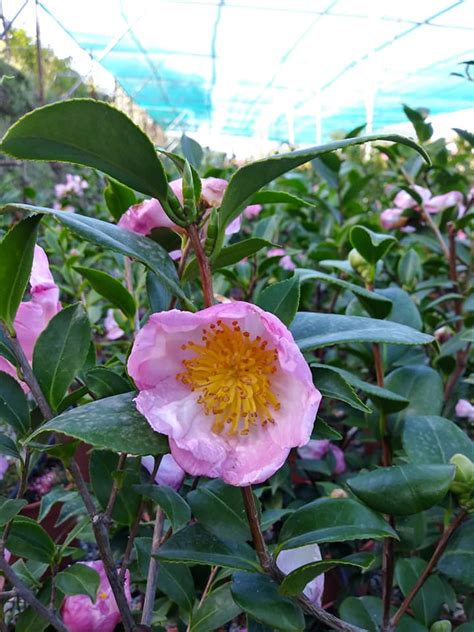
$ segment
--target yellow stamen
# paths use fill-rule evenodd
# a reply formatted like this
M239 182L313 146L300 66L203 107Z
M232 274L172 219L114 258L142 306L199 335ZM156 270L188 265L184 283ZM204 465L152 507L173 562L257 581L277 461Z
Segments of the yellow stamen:
M203 330L203 344L198 344L191 341L182 345L180 349L193 351L196 355L190 359L183 360L184 371L176 375L177 379L194 391L199 391L197 402L203 406L206 415L214 415L212 431L219 434L227 427L229 435L241 434L246 436L253 425L259 423L263 426L276 423L270 409L277 411L281 408L278 398L272 390L271 377L277 370L278 351L268 347L268 343L259 336L252 340L249 332L242 331L237 321L232 321L232 328L220 321Z
M108 597L106 592L102 591L98 594L99 599L104 600L106 600Z

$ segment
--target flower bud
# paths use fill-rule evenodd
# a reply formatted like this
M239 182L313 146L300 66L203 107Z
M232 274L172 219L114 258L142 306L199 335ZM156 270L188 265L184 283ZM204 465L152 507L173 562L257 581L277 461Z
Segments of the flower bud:
M367 262L361 254L354 247L350 252L348 256L348 260L353 269L358 272L364 281L371 283L373 282L375 275L375 269L374 265Z
M444 620L440 620L433 623L430 629L430 632L451 632L452 630L452 625L450 621Z
M469 484L470 486L474 486L474 465L469 458L462 454L459 453L452 456L449 462L456 467L454 482L456 483Z

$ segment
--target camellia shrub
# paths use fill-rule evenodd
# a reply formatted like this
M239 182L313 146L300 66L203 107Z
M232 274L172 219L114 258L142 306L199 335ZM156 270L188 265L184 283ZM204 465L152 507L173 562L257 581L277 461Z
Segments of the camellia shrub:
M474 447L469 435L474 419L472 357L474 298L472 291L473 136L459 129L457 142L431 141L432 129L424 114L406 107L419 142L395 135L361 136L361 128L327 145L279 154L240 166L209 161L198 144L184 136L177 154L158 148L122 113L99 101L79 99L49 105L27 114L5 133L0 151L18 159L72 163L93 169L94 184L104 176L104 201L87 208L88 172L70 173L40 198L51 198L47 208L12 202L1 208L5 229L0 245L0 493L1 630L86 632L122 630L253 630L429 631L472 630L474 617L474 464Z

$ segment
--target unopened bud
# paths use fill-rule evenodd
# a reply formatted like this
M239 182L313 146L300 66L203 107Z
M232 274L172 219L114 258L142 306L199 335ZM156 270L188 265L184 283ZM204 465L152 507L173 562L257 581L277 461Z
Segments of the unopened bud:
M374 265L366 261L362 255L357 251L354 247L350 252L348 256L348 260L353 269L358 272L364 281L371 283L373 282L375 274L375 269Z
M470 484L474 486L474 465L469 458L462 454L459 453L452 456L450 460L450 463L455 466L456 469L454 481L457 483L465 483Z
M452 625L450 621L444 620L440 620L433 623L430 629L430 632L451 632L452 630Z

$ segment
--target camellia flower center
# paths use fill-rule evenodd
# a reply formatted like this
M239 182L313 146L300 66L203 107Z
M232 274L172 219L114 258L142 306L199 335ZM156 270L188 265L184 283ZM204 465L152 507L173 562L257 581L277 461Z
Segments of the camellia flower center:
M191 341L181 346L182 350L191 350L195 352L195 357L183 360L184 370L175 377L194 391L199 391L198 403L203 406L206 415L214 414L214 422L211 430L219 435L228 424L230 436L238 432L242 435L247 435L252 425L259 423L263 426L275 423L271 410L276 411L280 410L280 404L272 389L271 377L276 371L278 354L276 350L268 347L268 343L259 336L252 339L249 332L242 331L237 321L232 321L232 328L218 320L216 324L211 324L208 330L204 328L202 338L203 344L198 344Z

